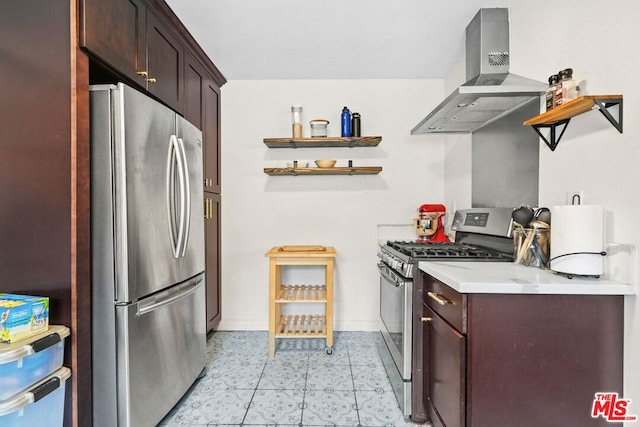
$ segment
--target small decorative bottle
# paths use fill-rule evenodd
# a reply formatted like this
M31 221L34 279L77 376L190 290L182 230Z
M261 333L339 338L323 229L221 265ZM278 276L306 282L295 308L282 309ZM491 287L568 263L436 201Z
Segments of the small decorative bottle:
M558 72L560 81L558 84L555 97L555 107L562 105L574 99L577 97L575 80L574 82L573 77L573 71L570 67L566 69Z
M554 100L556 91L556 87L558 83L558 74L551 75L548 80L549 86L545 94L546 102L546 111L553 109L554 105Z
M302 138L302 122L301 120L302 106L298 105L291 105L292 117L292 122L293 138Z
M361 135L361 118L360 113L355 112L352 114L351 127L351 132L353 137L360 137Z
M351 114L348 108L345 106L342 111L341 116L341 136L344 137L348 137L352 136L351 133Z

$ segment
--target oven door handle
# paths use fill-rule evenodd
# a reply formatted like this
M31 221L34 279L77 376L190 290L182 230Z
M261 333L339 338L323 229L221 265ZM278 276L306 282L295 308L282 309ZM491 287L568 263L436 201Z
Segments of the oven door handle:
M387 265L382 262L378 262L378 268L380 275L396 287L399 288L403 288L405 285L405 280L397 275L393 273L393 272Z

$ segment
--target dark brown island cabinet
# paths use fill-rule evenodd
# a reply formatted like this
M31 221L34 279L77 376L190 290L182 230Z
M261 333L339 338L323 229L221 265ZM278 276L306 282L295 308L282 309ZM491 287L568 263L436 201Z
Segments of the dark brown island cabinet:
M207 330L215 330L220 320L220 87L227 81L163 0L24 0L17 2L5 2L0 13L0 47L3 101L0 110L3 119L0 133L0 292L50 296L50 323L70 326L71 335L66 344L64 364L72 369L66 392L65 426L90 426L92 422L91 391L91 286L89 84L124 82L150 95L183 115L202 130L204 147L204 205L206 249Z
M462 294L420 270L419 278L414 282L414 306L413 416L414 422L430 419L434 427L526 427L609 426L622 424L608 422L602 417L592 418L591 413L596 392L615 392L622 396L623 374L623 296L615 295L475 294Z

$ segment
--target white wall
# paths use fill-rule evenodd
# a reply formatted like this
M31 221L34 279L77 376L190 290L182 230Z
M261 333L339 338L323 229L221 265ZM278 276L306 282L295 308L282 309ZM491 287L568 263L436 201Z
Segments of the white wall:
M264 255L271 247L294 244L317 244L335 247L337 252L335 283L335 329L340 330L376 330L379 326L379 282L377 268L377 225L409 223L422 203L443 203L443 153L442 138L409 135L410 130L443 98L443 81L415 80L339 80L229 81L222 89L222 313L221 329L268 329L268 260ZM329 119L329 136L340 136L340 113L344 105L362 114L362 134L383 136L378 147L355 148L269 149L263 142L264 137L287 137L291 135L291 104L303 104L304 135L309 136L308 120L318 118ZM338 159L338 166L346 166L348 159L361 166L382 166L382 173L371 176L267 176L262 169L266 167L284 167L290 160L311 161L323 158ZM298 283L313 279L315 272L302 271Z
M640 56L637 52L640 45L640 3L635 0L615 0L604 2L597 0L579 0L562 2L543 0L535 2L511 1L510 12L512 72L543 81L562 68L571 67L585 94L624 94L624 133L620 134L599 112L591 111L571 120L562 139L553 153L541 142L540 155L540 205L566 204L566 192L575 189L584 191L584 203L605 205L606 213L606 241L620 243L610 250L629 253L629 246L640 247L640 224L636 213L640 211L640 198L637 190L640 179L640 144L639 116ZM631 414L640 416L640 370L638 362L640 355L640 305L637 297L627 297L625 304L625 398L632 399ZM609 265L607 273L614 279L638 284L638 259L634 252L632 257L621 252L619 265Z

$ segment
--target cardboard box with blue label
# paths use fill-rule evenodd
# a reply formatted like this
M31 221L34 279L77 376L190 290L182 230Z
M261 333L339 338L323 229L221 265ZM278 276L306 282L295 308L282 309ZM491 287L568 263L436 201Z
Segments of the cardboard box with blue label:
M49 297L32 296L0 293L0 342L15 342L46 330L48 329L49 321Z

